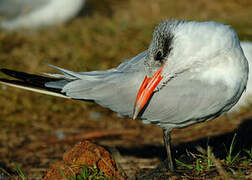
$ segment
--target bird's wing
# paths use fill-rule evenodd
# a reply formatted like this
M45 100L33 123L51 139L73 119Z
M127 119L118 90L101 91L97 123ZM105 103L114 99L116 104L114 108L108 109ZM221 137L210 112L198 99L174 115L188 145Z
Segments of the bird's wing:
M101 75L107 75L111 73L120 72L131 72L142 71L144 67L143 64L143 60L147 53L147 51L143 51L134 57L126 60L120 64L117 68L115 68L108 70L104 71L100 71L82 72L78 72L78 74L83 75L88 75L92 76Z
M137 86L139 86L141 82L136 81L143 81L144 71L144 67L142 61L146 53L144 52L131 59L123 63L116 68L105 71L79 72L75 72L48 64L48 65L62 73L59 74L43 73L53 78L50 78L43 76L26 73L8 69L0 69L0 71L10 77L15 78L15 80L1 78L0 83L11 86L37 92L61 97L85 100L91 100L120 113L126 115L132 110L137 90ZM116 96L114 95L120 94L120 96ZM121 103L125 101L125 104Z
M1 16L12 17L17 16L21 14L30 12L32 10L40 7L46 4L52 0L0 0L0 14Z
M19 80L0 79L0 83L37 92L65 97L82 100L91 100L103 106L113 110L124 116L132 116L136 95L145 75L143 60L146 54L146 50L135 57L124 62L116 68L105 71L79 72L75 72L51 65L49 65L62 73L60 74L54 74L44 73L54 78L50 78L6 69L0 69L5 74L18 79Z
M198 80L194 77L199 75L191 72L185 72L168 82L166 86L162 89L154 94L151 99L142 116L143 121L147 123L150 122L154 123L159 124L164 127L175 128L184 127L198 122L206 120L211 119L219 115L228 110L236 103L234 98L230 95L230 91L229 87L220 81L212 84L207 81Z
M145 56L146 52L144 52L131 59L119 65L116 69L112 69L107 71L103 71L83 72L78 73L78 79L74 80L63 87L62 92L73 99L92 100L101 105L119 113L120 114L126 116L131 116L137 92L139 88L144 77L144 69L143 60ZM54 83L47 83L45 86L52 87Z

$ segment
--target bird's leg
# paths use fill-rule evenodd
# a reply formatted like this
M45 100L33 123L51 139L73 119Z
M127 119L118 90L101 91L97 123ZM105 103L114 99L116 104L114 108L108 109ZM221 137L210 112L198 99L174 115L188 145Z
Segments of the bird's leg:
M172 132L168 129L163 129L163 134L164 142L167 153L168 163L168 168L171 169L169 170L173 172L174 170L173 161L171 153L171 141L170 132Z

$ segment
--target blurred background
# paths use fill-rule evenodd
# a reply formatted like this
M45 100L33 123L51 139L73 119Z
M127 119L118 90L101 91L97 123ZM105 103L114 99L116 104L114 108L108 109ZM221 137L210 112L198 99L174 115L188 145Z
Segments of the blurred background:
M37 29L7 31L6 29L0 30L0 67L9 68L32 73L49 72L56 72L43 63L48 63L75 71L103 70L117 66L123 61L134 56L147 49L152 37L152 33L155 26L165 19L173 19L203 21L215 21L230 25L238 34L240 40L252 41L252 0L246 0L136 0L102 0L96 1L86 0L85 4L76 17L63 24ZM116 114L93 103L69 100L29 92L5 86L0 86L0 166L11 171L17 164L31 180L41 177L47 168L53 163L60 160L63 153L83 138L88 138L97 143L116 149L120 154L121 163L127 173L133 176L141 170L153 169L162 161L165 156L162 137L162 129L153 125L144 125L140 122L127 119L119 118ZM172 143L175 147L177 156L183 154L185 148L209 137L221 137L245 127L250 128L241 131L251 133L252 122L246 120L252 117L251 106L248 105L232 115L222 117L217 119L180 130L174 130L172 134ZM102 132L113 135L106 137L91 136L95 132ZM252 139L247 133L248 141Z

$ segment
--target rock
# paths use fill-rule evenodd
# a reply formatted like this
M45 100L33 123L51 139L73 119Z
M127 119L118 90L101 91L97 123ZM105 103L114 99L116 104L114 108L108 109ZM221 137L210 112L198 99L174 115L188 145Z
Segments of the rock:
M54 164L47 170L46 175L41 179L46 180L64 180L64 175L66 179L69 179L76 174L80 173L81 169L80 167L76 167L69 165L65 164L64 161L61 161Z
M71 150L63 155L63 161L69 164L93 166L94 164L102 171L108 176L112 177L116 175L116 165L115 161L111 158L110 153L102 147L94 144L88 141L82 141L75 145L75 147Z
M112 157L108 151L104 148L95 144L90 142L90 141L85 140L78 143L69 151L63 154L63 161L56 163L49 168L43 178L43 180L47 180L51 179L58 180L64 180L64 178L62 174L64 174L67 179L69 179L75 175L76 175L81 172L83 166L89 166L93 167L94 165L107 176L110 177L116 177L116 179L126 179L126 175L122 172L117 169L115 160Z

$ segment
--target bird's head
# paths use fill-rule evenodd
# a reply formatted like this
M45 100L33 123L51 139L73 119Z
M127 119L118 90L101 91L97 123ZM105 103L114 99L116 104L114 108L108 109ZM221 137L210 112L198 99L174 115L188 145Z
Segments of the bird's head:
M139 113L147 103L151 95L163 78L163 75L162 77L164 67L172 50L173 40L174 36L172 32L172 29L180 22L178 21L171 23L167 21L164 21L164 22L158 25L155 29L153 34L153 38L146 55L144 61L145 70L147 75L146 76L138 92L134 109L133 118L133 119L137 119L136 118Z
M167 61L170 54L173 48L173 43L174 35L172 31L172 26L176 26L176 24L172 24L167 21L164 21L164 22L158 25L155 29L153 34L153 38L148 50L147 54L145 58L144 63L146 71L148 77L150 77L159 69L164 66L165 62ZM175 22L178 23L178 21Z

